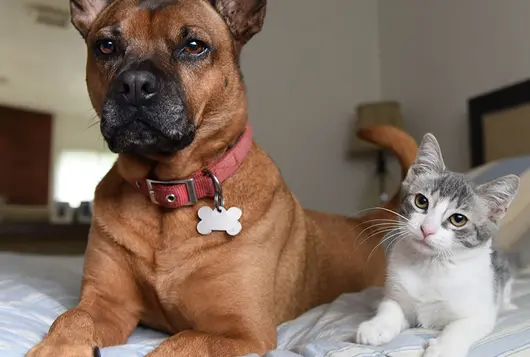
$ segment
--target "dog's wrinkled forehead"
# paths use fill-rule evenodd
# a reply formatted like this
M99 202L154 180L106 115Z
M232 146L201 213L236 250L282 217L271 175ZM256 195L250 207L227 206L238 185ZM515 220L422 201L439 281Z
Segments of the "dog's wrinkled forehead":
M119 28L121 32L133 35L145 31L149 31L151 40L160 39L164 37L169 37L185 27L197 27L216 37L229 35L229 30L223 20L207 1L187 0L114 0L96 21L91 25L90 34L97 34L100 30L110 27Z
M152 11L155 11L166 6L174 4L178 2L178 0L139 0L139 7L148 9Z
M266 0L70 0L72 23L85 39L105 26L118 25L138 16L138 12L143 12L143 17L134 19L136 23L129 22L130 26L136 28L145 28L156 23L156 28L160 29L161 25L166 25L166 34L177 24L202 27L213 36L223 35L227 32L233 36L229 39L233 40L237 51L262 29L266 10ZM161 38L153 34L150 39Z

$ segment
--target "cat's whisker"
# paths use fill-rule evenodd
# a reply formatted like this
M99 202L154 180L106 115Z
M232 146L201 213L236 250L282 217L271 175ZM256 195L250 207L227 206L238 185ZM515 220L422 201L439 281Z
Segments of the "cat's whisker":
M395 232L393 232L390 234L389 234L382 239L382 241L385 241L394 236L404 234L408 234L408 231L403 229L397 228L399 229L395 229Z
M368 224L372 222L385 222L392 223L390 222L398 223L402 223L394 219L384 219L378 218L380 219L372 219L367 221L363 221L354 226L354 228L356 228L363 225Z
M435 256L434 257L431 261L436 261L439 260L437 261L441 260L439 259L442 254L443 256L443 249L441 249L437 251Z
M365 244L367 240L371 238L369 237L366 239L365 239L356 246L355 249L359 248L360 247L364 244ZM385 235L392 232L393 230L394 232L394 229L391 229L387 230L383 232L380 233L384 235Z
M376 251L376 249L387 241L391 238L395 238L391 241L390 245L391 244L396 240L402 237L407 235L407 232L398 232L400 231L396 232L393 236L392 234L387 237L386 237L379 243L374 247L368 256L367 261L370 261L371 257Z
M385 254L388 254L388 251L392 245L398 241L407 237L409 235L405 234L403 235L399 235L395 236L393 240L392 241L388 243L387 247L385 249Z
M455 256L455 252L450 248L446 248L447 259L449 260L453 257Z
M443 248L442 251L443 256L444 260L450 260L450 256L451 257L449 248Z
M362 246L362 245L372 237L378 234L382 234L385 235L392 232L396 230L395 228L389 228L385 229L382 229L370 235L366 238L361 241L354 249L355 250Z
M381 227L381 228L375 231L370 234L364 239L361 241L357 247L359 247L360 246L371 238L377 235L394 231L395 230L399 228L393 227Z
M361 237L364 232L375 227L382 227L380 228L387 227L396 227L397 229L398 223L397 225L395 221L391 222L385 222L372 225L369 226L364 229L356 236L356 241L357 239L357 238Z
M387 246L385 249L385 253L387 253L388 250L394 242L401 237L401 234L398 234L393 236L394 238ZM409 232L408 231L405 231L401 232L404 236L408 236Z
M405 239L409 236L409 232L405 232L405 234L398 236L397 237L397 238L391 241L389 245L390 246L394 244L398 244L400 242L404 239Z
M392 233L385 236L381 241L382 245L383 244L387 241L393 238L402 234L407 233L399 230L395 230L395 232L392 232Z
M359 226L367 224L371 222L382 221L388 221L388 223L391 223L392 222L396 224L404 224L404 223L398 220L394 219L387 219L379 218L377 219L373 219L365 221L360 222L356 225L351 227L350 229L345 232L344 232L343 236L348 236L351 232L352 231L359 227ZM357 239L358 237L354 238Z
M409 221L409 219L397 212L386 208L384 207L370 207L372 208L367 208L359 211L353 215L351 216L354 216L361 213L372 210L382 210L393 214L407 221Z
M369 231L369 233L372 233L377 231L381 229L384 229L392 227L397 229L401 227L401 225L397 224L394 222L385 222L376 224L367 227L357 234L356 239L363 236L363 234L367 231Z
M449 260L449 254L447 248L444 248L442 251L443 256L444 260Z

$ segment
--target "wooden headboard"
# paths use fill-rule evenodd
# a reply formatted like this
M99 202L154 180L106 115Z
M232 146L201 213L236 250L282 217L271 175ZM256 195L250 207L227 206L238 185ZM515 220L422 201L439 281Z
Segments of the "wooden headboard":
M471 148L471 167L475 167L494 160L523 155L530 154L530 79L473 97L468 102L470 140Z

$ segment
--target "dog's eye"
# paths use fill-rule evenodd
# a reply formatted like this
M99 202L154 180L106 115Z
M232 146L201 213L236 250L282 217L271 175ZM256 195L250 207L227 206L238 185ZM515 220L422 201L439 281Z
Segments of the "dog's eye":
M206 52L208 49L207 45L203 42L199 40L190 40L184 45L183 50L184 54L194 56L198 56Z
M115 53L116 51L116 46L115 42L109 39L103 39L105 40L101 40L97 41L96 45L96 49L99 54L104 55L111 55Z

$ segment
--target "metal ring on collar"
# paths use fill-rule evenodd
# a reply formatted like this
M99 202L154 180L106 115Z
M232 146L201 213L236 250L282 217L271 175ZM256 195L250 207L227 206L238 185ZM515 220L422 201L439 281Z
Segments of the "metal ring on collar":
M220 194L216 192L214 196L214 205L218 212L221 212L221 207L224 207L224 197Z
M212 171L206 168L204 172L210 176L214 184L214 191L215 189L214 198L214 205L216 209L220 212L222 212L221 211L220 207L224 207L224 199L222 190L222 186L219 180Z

